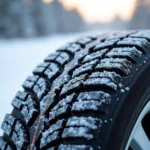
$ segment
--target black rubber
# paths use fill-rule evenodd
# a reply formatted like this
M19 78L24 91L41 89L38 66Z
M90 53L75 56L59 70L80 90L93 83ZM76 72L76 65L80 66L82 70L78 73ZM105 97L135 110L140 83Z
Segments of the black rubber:
M101 35L85 37L64 46L57 50L55 54L50 54L45 60L34 69L33 75L28 77L23 84L24 90L18 92L12 102L14 108L11 114L7 114L2 125L4 133L2 137L0 137L0 150L27 150L36 150L40 149L59 150L124 150L127 139L134 123L133 117L137 116L146 102L142 98L149 87L150 83L149 75L150 77L150 31L127 31L129 32L108 33ZM150 93L147 91L146 96Z

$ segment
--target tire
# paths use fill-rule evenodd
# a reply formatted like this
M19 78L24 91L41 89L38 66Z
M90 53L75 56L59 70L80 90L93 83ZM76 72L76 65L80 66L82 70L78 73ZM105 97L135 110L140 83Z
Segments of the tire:
M27 150L40 150L38 149L60 150L124 150L135 122L142 109L147 102L150 94L150 31L128 31L130 32L108 33L102 35L85 37L64 46L57 50L55 54L50 54L44 61L35 68L32 75L28 77L23 84L24 91L19 91L16 95L12 102L14 108L11 114L6 115L2 124L2 128L4 132L3 136L0 139L0 150Z

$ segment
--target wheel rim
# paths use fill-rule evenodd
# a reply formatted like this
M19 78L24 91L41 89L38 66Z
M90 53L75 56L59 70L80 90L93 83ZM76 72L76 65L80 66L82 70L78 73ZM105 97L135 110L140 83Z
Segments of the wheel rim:
M150 150L150 100L145 106L141 112L132 130L126 146L125 150ZM149 122L148 120L149 117ZM148 128L149 125L149 130Z

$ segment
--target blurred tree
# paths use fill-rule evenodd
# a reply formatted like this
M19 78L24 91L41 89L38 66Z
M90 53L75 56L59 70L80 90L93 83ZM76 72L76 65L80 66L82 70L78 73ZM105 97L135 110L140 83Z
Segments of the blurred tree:
M150 16L149 18L150 14L150 10L149 12L150 5L150 1L148 0L138 0L136 4L136 6L137 6L131 21L130 20L129 28L132 29L149 29L150 27Z
M68 11L65 10L62 5L58 0L50 1L52 3L45 3L41 0L0 0L0 36L3 37L23 37L40 36L47 35L58 32L68 32L79 31L84 25L82 19L79 15L76 10Z

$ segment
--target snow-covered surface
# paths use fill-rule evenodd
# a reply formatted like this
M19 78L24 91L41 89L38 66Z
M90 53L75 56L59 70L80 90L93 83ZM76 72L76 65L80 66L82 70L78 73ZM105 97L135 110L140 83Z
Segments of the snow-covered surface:
M36 67L37 64L43 61L43 57L44 59L48 54L53 52L58 48L63 45L67 42L71 41L79 37L78 33L75 35L64 35L66 36L61 35L57 35L50 37L41 38L33 39L25 39L5 40L0 39L0 94L1 92L0 99L0 124L1 124L3 120L6 113L10 113L12 109L11 102L15 95L18 90L22 90L22 89L21 85L28 75L31 75L32 70ZM0 135L2 134L2 130L0 128Z

